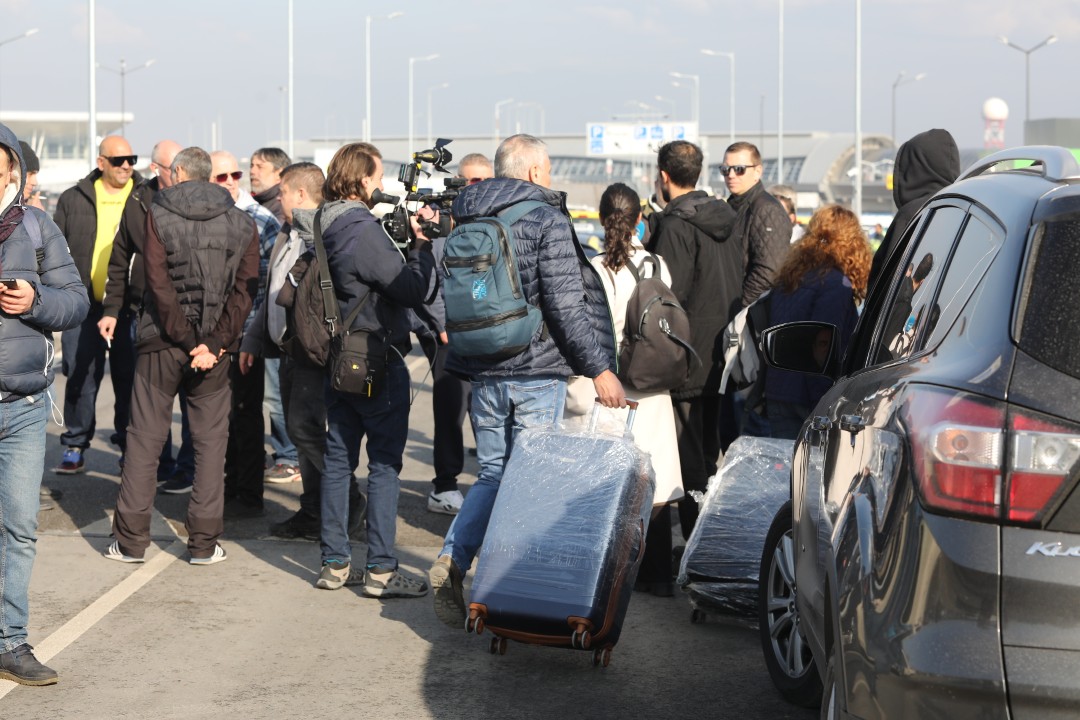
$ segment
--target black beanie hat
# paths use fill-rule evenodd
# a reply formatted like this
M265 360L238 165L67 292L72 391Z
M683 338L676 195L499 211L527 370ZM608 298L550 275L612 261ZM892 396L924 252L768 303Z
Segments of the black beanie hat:
M21 140L19 142L21 147L22 153L26 166L27 173L40 172L40 163L38 157L29 144Z

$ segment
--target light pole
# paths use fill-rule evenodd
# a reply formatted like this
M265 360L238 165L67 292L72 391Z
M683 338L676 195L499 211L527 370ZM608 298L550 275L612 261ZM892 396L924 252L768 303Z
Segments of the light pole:
M891 116L891 135L895 146L897 137L896 132L896 92L898 87L904 85L913 83L921 80L926 77L926 73L918 73L916 76L908 78L905 71L901 71L892 85Z
M294 82L294 33L293 29L294 5L293 0L289 0L287 4L287 36L288 50L287 54L288 122L287 151L290 158L295 157L294 146L294 96L293 92Z
M854 181L852 209L861 224L862 212L863 189L862 182L862 165L863 161L862 144L861 85L861 73L862 40L861 31L862 25L861 0L856 0L855 25L855 155L854 165L857 170Z
M427 91L427 147L433 147L433 121L432 98L432 93L436 90L448 88L450 83L445 82L435 86L429 87Z
M729 146L735 143L735 56L734 52L730 52L716 51L708 49L701 49L702 53L709 56L729 58L730 64L730 88L729 109L730 113L729 126Z
M497 148L499 143L500 123L500 108L501 106L515 102L514 98L508 98L503 100L496 102L494 106L494 142Z
M1025 84L1025 126L1030 117L1030 58L1031 54L1043 47L1055 43L1058 38L1054 35L1050 35L1040 43L1028 49L1023 48L1013 43L1006 36L999 36L999 40L1004 44L1025 54L1025 71L1026 75Z
M125 95L126 75L130 74L148 67L155 63L155 59L149 60L140 65L130 69L127 68L125 59L121 58L119 69L112 68L99 63L97 67L119 75L121 79L121 119L120 134L122 138L125 134L125 126L126 122L125 113Z
M692 111L694 121L697 126L697 133L701 135L700 120L700 76L672 71L670 75L677 78L693 80ZM701 138L698 138L699 143Z
M431 54L426 56L415 58L409 58L408 89L408 142L406 152L408 159L413 151L414 133L414 96L414 66L416 62L430 61L438 58L438 54Z
M363 136L365 142L371 142L372 108L372 94L371 29L373 19L382 19L389 20L404 15L402 11L396 11L384 16L366 16L365 49L365 69L366 117Z
M39 28L32 28L22 33L5 39L0 41L0 47L15 41L32 36L40 31Z

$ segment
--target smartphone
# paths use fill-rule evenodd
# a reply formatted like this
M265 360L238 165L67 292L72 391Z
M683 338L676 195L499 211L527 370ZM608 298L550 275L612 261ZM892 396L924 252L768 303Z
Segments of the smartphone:
M13 278L0 278L0 285L4 286L8 289L15 290L17 287L17 280Z

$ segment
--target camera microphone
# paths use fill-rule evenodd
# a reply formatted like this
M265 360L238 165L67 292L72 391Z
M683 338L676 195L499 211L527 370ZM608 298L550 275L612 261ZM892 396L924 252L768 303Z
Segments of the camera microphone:
M372 194L371 197L372 202L376 204L384 203L393 205L397 205L400 201L400 197L387 194L380 189L375 189Z

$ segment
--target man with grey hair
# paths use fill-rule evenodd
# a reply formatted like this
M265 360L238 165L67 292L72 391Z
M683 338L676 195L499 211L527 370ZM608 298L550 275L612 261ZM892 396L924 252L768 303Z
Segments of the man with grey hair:
M465 606L462 581L481 545L515 436L522 428L551 426L562 419L568 376L579 374L593 379L596 394L606 407L623 407L626 403L622 386L615 374L615 339L601 278L586 259L575 238L563 193L551 190L551 163L544 142L530 135L514 135L500 145L495 156L495 178L464 188L453 204L453 218L460 223L496 215L523 201L543 202L511 225L521 285L528 303L542 310L545 330L536 332L528 348L518 354L501 360L460 356L450 352L446 369L472 379L471 415L475 431L480 472L447 534L443 548L430 573L437 617L452 627L464 628Z
M227 559L218 541L223 529L223 476L231 402L228 351L235 352L258 286L259 232L250 217L236 206L231 194L219 184L210 183L211 161L207 152L195 147L179 151L171 165L176 185L155 194L147 219L144 243L146 293L136 335L137 355L126 456L113 524L114 541L103 555L109 560L140 564L149 545L157 462L171 422L174 397L182 389L187 395L196 460L195 479L186 521L191 565L210 565Z

